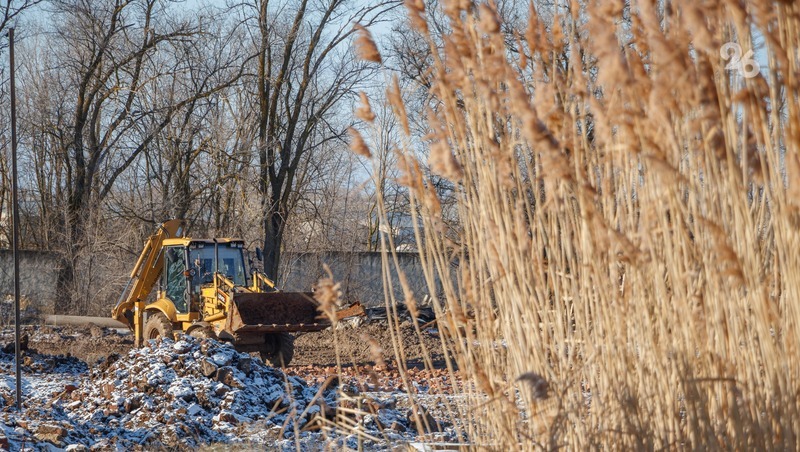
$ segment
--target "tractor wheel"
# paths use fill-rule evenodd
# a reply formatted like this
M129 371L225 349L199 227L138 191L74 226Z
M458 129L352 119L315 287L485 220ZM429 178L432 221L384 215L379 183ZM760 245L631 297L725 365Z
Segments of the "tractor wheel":
M208 323L204 322L200 322L192 325L186 330L186 335L199 339L216 339L217 336L214 331Z
M174 339L172 324L164 314L159 312L149 314L144 330L144 340L146 341L151 339L164 338Z
M271 363L273 367L287 367L291 361L294 353L294 336L288 333L280 333L267 335L266 340L266 346L260 353L263 361Z
M216 339L216 336L210 327L197 327L190 330L188 334L189 336L200 339L205 338L212 338Z

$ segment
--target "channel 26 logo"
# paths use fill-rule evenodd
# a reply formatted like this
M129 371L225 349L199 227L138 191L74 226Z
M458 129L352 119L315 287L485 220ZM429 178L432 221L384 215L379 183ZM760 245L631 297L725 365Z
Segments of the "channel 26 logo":
M723 45L720 49L720 54L722 59L729 62L724 69L739 72L744 78L752 78L759 74L760 70L760 66L757 61L753 58L754 54L753 50L749 50L744 54L742 48L738 43L728 42Z

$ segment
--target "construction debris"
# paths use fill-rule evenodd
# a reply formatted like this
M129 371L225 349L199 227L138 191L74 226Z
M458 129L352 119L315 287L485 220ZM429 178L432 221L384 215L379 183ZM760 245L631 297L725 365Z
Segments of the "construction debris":
M306 449L318 443L330 443L333 448L358 447L359 437L369 449L382 449L397 441L407 442L417 438L416 427L408 422L408 406L398 405L398 396L387 393L362 393L354 379L341 382L335 375L311 387L301 378L263 364L261 360L236 351L233 346L210 339L197 339L186 336L179 340L150 341L144 348L131 350L124 356L112 354L90 369L73 357L42 355L30 351L24 356L27 361L24 383L25 404L22 415L13 410L13 380L0 380L0 432L11 449L32 446L38 450L56 447L72 450L108 450L193 449L205 444L258 444L293 450L297 441ZM10 373L14 356L0 352L0 373ZM441 434L442 439L453 438L452 430ZM335 421L349 427L332 430Z

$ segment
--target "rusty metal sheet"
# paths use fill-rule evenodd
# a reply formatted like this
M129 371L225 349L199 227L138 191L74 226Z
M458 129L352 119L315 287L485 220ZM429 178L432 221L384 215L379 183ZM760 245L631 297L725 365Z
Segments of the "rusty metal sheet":
M349 306L338 311L336 313L337 320L341 320L346 318L358 316L365 316L366 314L365 310L363 306L360 302L356 301Z

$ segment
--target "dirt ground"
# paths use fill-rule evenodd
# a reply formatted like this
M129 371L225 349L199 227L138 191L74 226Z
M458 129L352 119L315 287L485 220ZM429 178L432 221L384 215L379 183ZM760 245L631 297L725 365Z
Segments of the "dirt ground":
M335 344L338 343L342 366L352 365L373 364L380 358L388 362L396 360L392 337L386 320L370 322L353 328L345 324L337 330L329 329L324 331L299 335L295 341L295 352L292 364L298 366L310 365L323 366L336 366L336 351ZM411 322L405 321L400 326L400 334L396 337L404 352L407 366L419 368L424 366L424 359L426 352L435 367L440 368L444 366L444 357L438 332L430 327L421 331L421 335L417 334ZM376 351L375 344L381 349Z
M295 350L292 367L313 367L326 368L337 365L335 344L337 343L342 366L377 365L383 359L391 368L396 366L392 335L385 319L355 326L344 322L337 330L329 329L319 332L297 334L295 342ZM25 326L22 331L28 338L28 347L40 353L52 355L66 355L75 357L90 365L113 353L125 354L133 347L133 336L128 332L91 325L87 327L73 326ZM435 368L444 368L444 357L438 332L433 328L425 328L419 336L411 323L407 321L401 324L398 342L402 346L407 366L413 368L424 368L426 353ZM4 329L0 334L0 346L7 345L13 348L13 329Z

